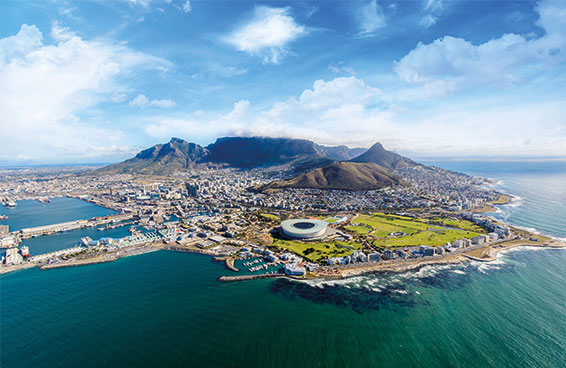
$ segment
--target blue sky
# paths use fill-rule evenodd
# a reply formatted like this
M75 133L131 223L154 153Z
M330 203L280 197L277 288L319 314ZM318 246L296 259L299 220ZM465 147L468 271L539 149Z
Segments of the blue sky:
M283 2L139 0L89 1L2 1L0 5L0 126L3 138L0 147L0 164L110 162L128 158L141 148L167 141L174 136L205 145L224 135L256 135L307 138L322 144L340 144L367 147L379 140L389 148L416 158L467 158L566 157L566 8L562 0L520 1L297 1Z

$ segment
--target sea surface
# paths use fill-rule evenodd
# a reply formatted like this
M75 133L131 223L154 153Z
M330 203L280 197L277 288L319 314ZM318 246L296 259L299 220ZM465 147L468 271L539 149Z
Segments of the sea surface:
M113 263L45 271L33 269L0 276L0 367L166 367L170 366L217 367L563 367L566 360L566 251L557 249L517 248L500 255L498 261L490 264L473 263L455 266L430 266L412 273L368 275L339 280L290 281L285 279L220 284L215 278L232 272L203 255L163 251L121 259ZM546 221L554 217L565 217L563 189L555 184L566 173L558 169L529 174L519 167L502 166L499 171L494 163L463 163L457 169L452 162L442 167L497 178L499 189L520 195L520 203L502 207L499 214L517 226L532 227L545 234L565 237L559 222Z
M16 231L25 228L47 225L116 214L118 212L73 198L60 197L51 199L51 203L43 203L33 200L26 200L18 201L16 207L12 208L0 207L0 214L7 215L8 219L0 221L0 225L9 225L9 231ZM21 246L28 246L31 256L55 251L75 246L82 237L88 236L95 240L103 237L120 238L130 235L128 226L98 231L96 227L84 228L23 240ZM5 253L0 250L0 254Z

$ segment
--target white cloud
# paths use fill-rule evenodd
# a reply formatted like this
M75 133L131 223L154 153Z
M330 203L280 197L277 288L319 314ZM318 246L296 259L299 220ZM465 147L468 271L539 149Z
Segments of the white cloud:
M436 23L437 19L431 15L429 13L421 18L420 25L421 25L427 28L430 27Z
M150 102L150 106L155 107L163 108L167 109L175 107L176 105L175 101L168 99L162 99L160 100L153 100Z
M312 88L304 90L299 96L277 102L265 110L253 111L248 100L238 101L230 112L220 115L200 111L174 118L159 116L147 116L144 128L145 133L157 139L165 140L177 134L193 140L208 139L224 135L288 137L311 139L323 144L346 144L350 146L369 146L377 141L383 142L387 148L406 152L454 157L458 155L479 156L549 155L566 156L563 105L562 101L554 100L543 103L530 103L517 105L513 100L500 100L495 106L489 96L474 99L473 103L453 100L446 104L421 107L415 107L415 100L423 96L404 94L388 95L354 76L327 81L319 80L314 83ZM437 97L437 91L426 92ZM451 88L446 86L438 86L441 90ZM540 124L542 116L546 124ZM403 101L409 102L405 107Z
M425 10L434 11L438 10L443 8L443 5L442 0L426 0L425 6Z
M360 31L359 36L370 36L374 35L376 31L386 26L386 22L385 17L381 8L378 4L376 0L373 0L361 5L357 10L357 14L358 24Z
M464 88L489 83L497 83L505 85L514 85L529 79L534 73L539 72L560 64L566 60L566 12L559 6L559 2L547 0L538 4L538 10L540 14L539 25L545 29L546 34L540 38L528 39L518 34L507 34L479 45L474 45L465 39L448 36L440 38L429 44L420 43L399 61L394 64L394 71L405 81L411 83L431 83L439 81L449 81L460 88Z
M65 41L69 40L75 36L76 36L76 33L72 31L67 27L63 26L59 21L54 21L52 24L51 33L51 37L56 41Z
M352 75L356 75L356 71L353 68L345 66L343 61L342 63L342 60L341 62L329 64L328 67L332 72L337 74L342 73L346 73Z
M123 150L123 136L119 130L101 128L94 115L90 114L88 120L80 117L100 103L114 101L129 88L123 84L123 78L143 68L168 68L168 63L164 60L134 51L124 46L101 40L84 40L66 29L63 34L57 22L51 32L57 35L65 34L57 45L44 44L42 34L36 26L23 25L17 35L0 39L0 129L4 143L0 147L0 155L4 156L8 153L23 153L45 159L56 159L58 154L71 155L64 159L72 160L72 155L89 156L100 153L107 154L114 149Z
M173 100L167 99L163 99L159 100L155 99L150 101L145 95L139 94L133 99L129 103L129 107L136 107L140 108L153 107L164 108L168 109L176 106L176 104Z
M186 0L182 6L182 8L183 12L188 13L192 10L192 8L190 0Z
M306 33L305 27L297 24L294 19L290 16L288 8L273 8L261 6L256 6L253 18L247 23L239 27L223 40L238 50L254 55L259 55L265 63L279 63L282 56L285 56L288 52L286 47L291 42Z

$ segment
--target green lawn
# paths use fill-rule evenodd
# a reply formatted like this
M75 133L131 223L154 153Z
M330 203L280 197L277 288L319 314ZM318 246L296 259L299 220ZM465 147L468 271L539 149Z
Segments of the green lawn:
M471 238L480 234L476 232L453 230L445 230L440 232L424 230L426 231L420 231L414 234L396 238L388 239L380 239L373 241L373 244L379 247L400 247L424 245L437 246L443 245L447 242L452 242L457 239L466 238Z
M280 221L280 220L279 216L273 215L274 214L262 213L258 215L270 221Z
M306 242L286 240L279 239L275 239L272 246L281 249L288 250L305 258L312 262L316 262L321 263L329 257L342 257L353 253L353 251L363 249L360 244L353 242Z
M464 237L470 238L486 232L484 230L468 221L463 220L438 218L430 220L431 223L423 219L379 213L375 213L371 215L360 215L352 222L355 224L361 224L369 226L372 230L368 233L366 227L353 225L345 228L346 231L350 231L360 235L368 234L376 238L373 242L374 245L381 247L400 247L420 245L425 245L438 246ZM392 232L401 232L409 234L401 237L386 239Z
M358 225L354 225L344 228L347 230L355 233L365 235L363 234L368 234L371 230L371 229L364 226Z

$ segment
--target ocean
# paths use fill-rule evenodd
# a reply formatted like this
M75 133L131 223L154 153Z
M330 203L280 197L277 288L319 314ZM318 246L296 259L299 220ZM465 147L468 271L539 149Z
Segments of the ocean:
M2 367L166 367L170 366L219 367L265 366L280 367L563 367L566 355L566 251L557 249L517 248L498 255L498 261L490 264L472 263L454 266L428 266L416 272L397 274L373 274L332 281L257 280L237 283L219 283L216 277L231 273L208 256L164 251L121 259L112 263L45 271L31 269L0 276L0 362ZM437 163L438 166L496 179L498 189L520 196L511 206L502 206L496 216L503 216L513 225L533 228L545 234L564 238L565 196L563 186L566 172L560 165L549 165L544 172L531 173L527 166L498 163Z
M10 231L15 231L30 227L42 226L57 223L61 223L81 219L87 219L115 214L118 212L73 198L59 197L51 199L51 203L42 203L32 200L26 200L18 201L18 205L14 208L8 208L0 206L0 214L8 216L7 220L0 220L0 224L9 225ZM42 254L73 247L79 242L82 237L88 236L96 240L104 237L121 238L130 235L127 226L99 231L94 227L78 229L35 238L23 239L21 246L28 246L31 256Z

